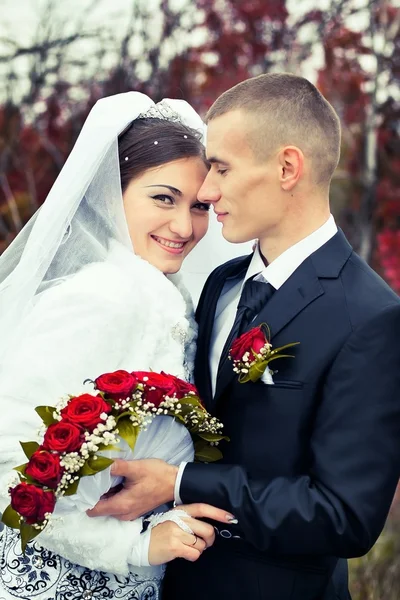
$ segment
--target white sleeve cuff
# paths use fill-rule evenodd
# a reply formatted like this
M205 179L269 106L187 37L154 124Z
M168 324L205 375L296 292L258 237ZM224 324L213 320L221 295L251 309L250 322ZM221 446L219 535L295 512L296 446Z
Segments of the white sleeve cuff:
M139 567L146 567L150 566L149 559L149 549L151 533L151 529L147 529L147 531L136 536L133 542L130 555L128 561L131 565ZM142 525L143 522L142 519L138 519Z
M181 505L182 501L180 495L180 487L183 474L184 470L186 466L187 462L181 462L178 471L175 483L174 490L174 499L175 505Z

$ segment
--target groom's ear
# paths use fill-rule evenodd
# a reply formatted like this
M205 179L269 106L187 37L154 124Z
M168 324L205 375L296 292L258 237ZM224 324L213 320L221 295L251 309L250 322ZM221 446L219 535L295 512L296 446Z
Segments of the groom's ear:
M303 173L304 163L304 156L301 150L295 146L286 146L278 153L279 169L279 176L281 188L285 191L291 191L299 180Z

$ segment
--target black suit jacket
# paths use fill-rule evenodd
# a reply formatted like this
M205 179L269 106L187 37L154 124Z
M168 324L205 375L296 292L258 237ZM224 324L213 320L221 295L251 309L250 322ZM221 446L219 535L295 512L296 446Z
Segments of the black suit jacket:
M400 299L367 264L354 253L341 231L302 263L262 310L251 327L264 322L269 325L273 347L292 342L301 342L293 350L294 357L274 361L274 386L260 382L240 384L231 367L221 372L214 399L211 393L209 363L210 341L217 302L227 277L243 277L252 258L237 259L216 269L207 282L198 307L199 335L195 375L196 383L208 409L222 420L231 442L222 444L223 460L216 464L188 464L185 469L180 491L184 503L205 502L231 511L238 519L238 525L217 526L220 534L213 548L207 550L195 564L177 561L168 569L165 587L165 599L266 598L276 600L313 600L338 597L332 584L332 574L339 558L361 556L370 549L382 530L400 474Z

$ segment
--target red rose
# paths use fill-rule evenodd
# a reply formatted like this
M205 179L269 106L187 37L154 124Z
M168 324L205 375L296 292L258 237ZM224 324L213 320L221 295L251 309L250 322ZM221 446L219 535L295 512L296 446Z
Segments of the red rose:
M10 490L11 496L11 507L24 518L28 524L40 523L44 521L46 513L53 513L56 501L54 492L44 490L31 484L21 483Z
M61 452L71 452L79 450L84 441L83 430L72 423L62 421L57 423L56 423L49 426L44 436L43 449Z
M196 386L177 377L173 377L174 382L175 386L175 394L177 398L181 399L193 393L197 396L199 395Z
M83 394L83 395L72 398L61 412L62 420L72 423L92 432L99 423L103 422L100 418L101 413L111 413L112 407L100 396L95 396L88 394Z
M265 345L267 341L265 334L259 326L243 334L233 342L230 353L233 360L242 361L244 356L247 352L251 353L251 349L258 354ZM252 353L250 358L253 358Z
M63 473L63 469L60 465L60 460L58 455L47 452L49 451L39 449L32 455L26 468L25 473L37 481L48 487L55 489L60 481Z
M133 374L123 370L118 370L111 373L107 373L100 376L95 380L96 387L99 391L103 392L115 400L125 399L131 395L137 385L137 381Z
M177 390L176 378L163 372L159 373L151 372L134 372L137 381L145 386L145 390L144 395L145 401L150 402L157 407L163 400L165 396L172 397ZM154 388L156 389L149 389Z

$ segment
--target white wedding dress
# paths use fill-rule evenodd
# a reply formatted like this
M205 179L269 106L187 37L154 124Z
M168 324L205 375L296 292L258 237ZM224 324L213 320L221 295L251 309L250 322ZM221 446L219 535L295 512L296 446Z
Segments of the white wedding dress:
M18 363L9 360L0 374L0 397L7 410L0 418L0 511L9 503L7 488L12 468L26 461L18 442L35 439L40 422L34 410L37 405L54 404L61 395L92 391L82 381L116 369L164 371L186 379L190 378L193 366L196 330L190 298L179 283L179 276L167 277L115 241L105 262L92 264L35 297L35 305L24 325L23 347L18 347ZM18 532L5 527L0 544L0 600L96 600L112 598L146 600L159 598L163 567L150 567L147 558L150 533L141 534L142 518L132 522L122 522L110 517L89 518L79 504L79 489L76 507L59 502L59 510L50 526L28 545L25 556L21 552ZM140 432L134 457L160 457L174 464L193 459L193 445L188 431L169 417L158 417L145 432ZM93 506L104 491L104 480L95 475L89 490Z

